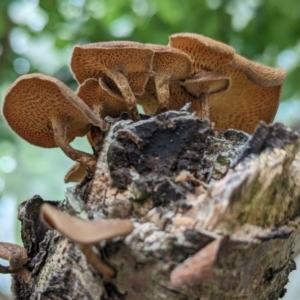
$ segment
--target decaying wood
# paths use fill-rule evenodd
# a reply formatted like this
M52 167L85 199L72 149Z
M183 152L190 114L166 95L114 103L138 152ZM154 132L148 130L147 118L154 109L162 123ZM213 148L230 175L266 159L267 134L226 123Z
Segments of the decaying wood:
M216 300L239 299L278 299L284 295L289 273L296 267L292 259L294 244L299 234L300 156L298 150L300 142L298 135L280 124L266 125L261 122L252 137L242 132L229 130L224 133L215 131L210 134L209 124L186 111L170 111L135 123L129 120L121 120L113 123L105 138L100 150L96 171L92 180L86 179L76 187L67 189L65 202L46 202L70 214L85 219L129 218L134 224L134 230L129 236L115 238L94 245L94 249L104 262L116 270L116 276L110 281L106 280L88 263L79 246L57 232L47 229L39 219L40 208L44 200L37 195L21 204L18 217L22 223L22 237L29 259L25 266L32 273L29 284L20 281L16 275L13 279L13 289L17 299L152 299L212 299Z

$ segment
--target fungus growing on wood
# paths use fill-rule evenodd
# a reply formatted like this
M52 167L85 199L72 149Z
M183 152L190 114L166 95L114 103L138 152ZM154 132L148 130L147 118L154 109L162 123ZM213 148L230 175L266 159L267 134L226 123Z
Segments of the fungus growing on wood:
M98 79L102 77L108 91L114 95L116 92L120 92L126 102L128 111L133 120L139 120L139 115L137 110L135 98L134 94L143 94L148 78L151 73L151 65L154 52L143 44L134 42L118 41L120 42L103 42L84 45L74 47L71 60L71 67L75 77L79 83L83 83L87 78L94 78ZM113 85L113 90L109 87Z
M83 164L93 167L95 163L95 156L75 149L69 144L75 137L86 135L92 124L99 127L104 131L106 128L105 122L90 109L88 105L73 92L64 84L57 79L41 74L32 74L22 76L15 81L6 94L3 107L3 113L7 122L10 126L17 134L30 143L44 148L60 147L68 157Z
M184 80L176 81L170 81L170 96L169 109L179 110L187 103L191 103L191 111L196 111L201 119L210 119L209 108L209 101L211 94L223 92L229 88L230 84L230 78L226 75L211 71L206 71L202 70L202 71ZM146 113L150 114L155 112L157 104L157 100L153 93L149 96L150 93L143 95L142 99L139 98L139 102L143 107ZM146 90L155 89L153 82L149 80ZM152 88L147 88L151 84L152 84Z
M13 274L20 275L20 276L25 283L29 283L30 279L30 272L22 266L27 262L28 258L26 249L20 246L15 244L9 243L0 242L0 258L1 258L8 261L9 262L9 266L4 266L0 265L0 273L9 274Z
M198 34L184 33L170 35L170 46L183 51L189 55L193 61L193 71L195 74L204 70L213 71L230 77L231 81L230 89L222 93L216 93L210 96L210 107L211 121L215 122L216 127L220 129L225 130L230 127L252 133L259 121L261 120L267 123L272 122L278 107L281 89L285 76L284 70L264 66L246 59L235 53L233 48L229 46Z
M145 102L149 96L155 97L157 100L157 113L162 112L168 110L170 106L169 103L170 94L169 87L170 81L178 81L186 78L190 75L192 67L192 62L188 55L181 51L177 49L165 46L152 44L145 44L154 51L154 55L152 65L153 74L149 82L146 86L145 90L146 94L143 94L139 99L139 103L143 104L144 100ZM151 82L152 79L155 82Z
M119 117L123 112L128 112L128 108L122 97L115 94L109 93L105 88L105 84L102 78L97 79L91 78L84 81L84 83L80 85L76 93L92 110L96 111L103 120L107 116L111 116L109 117L115 118Z
M116 94L112 94L103 88L104 84L102 78L97 79L92 78L85 80L83 84L81 84L76 93L93 111L100 115L101 118L105 118L106 116L115 117L113 118L119 117L122 113L127 111L127 106L120 96ZM65 183L72 182L78 182L83 179L86 174L86 166L79 163L75 163L69 170L66 174L64 179ZM91 146L95 149L99 143L98 144L97 138L91 134L92 128L87 135L88 140ZM99 134L96 136L99 137Z
M93 265L98 271L108 278L114 277L114 270L102 262L100 258L92 251L92 245L96 243L104 240L127 235L133 231L133 225L130 220L114 219L109 219L94 221L83 220L63 213L49 204L44 203L41 208L40 217L44 224L51 228L56 230L69 239L80 244L82 251L87 256L87 261Z
M77 162L69 169L64 178L64 182L66 183L73 182L78 182L84 178L86 174L87 169L85 165Z

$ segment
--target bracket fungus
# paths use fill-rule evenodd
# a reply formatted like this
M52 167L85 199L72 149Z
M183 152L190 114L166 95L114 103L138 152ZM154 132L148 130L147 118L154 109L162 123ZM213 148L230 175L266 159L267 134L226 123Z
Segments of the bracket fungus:
M7 122L14 131L21 137L30 143L42 147L49 148L59 146L67 156L76 161L86 165L92 168L95 164L96 158L92 155L73 148L69 143L77 136L83 136L87 134L92 124L106 131L106 125L104 121L91 110L89 106L64 84L55 78L41 74L31 74L19 77L10 88L5 97L3 108L3 114Z
M231 85L229 89L222 93L216 93L210 96L210 105L211 121L213 121L218 129L224 130L230 127L252 133L259 121L263 121L267 123L272 122L278 107L282 84L285 78L285 71L261 65L246 59L235 53L234 49L229 46L198 34L185 33L175 34L170 36L169 46L182 50L190 56L193 61L193 71L195 74L204 70L214 71L227 76L231 78Z
M63 213L49 204L43 204L41 208L40 217L44 224L50 228L56 230L69 239L80 244L82 251L86 257L88 262L98 271L104 275L106 279L108 279L114 276L114 270L102 262L99 256L98 256L93 252L92 245L101 241L130 234L133 230L133 225L130 220L116 219L105 219L94 221L83 220Z
M20 275L22 279L25 283L29 283L30 279L30 272L22 266L27 262L28 258L26 249L20 246L15 244L9 243L0 242L0 258L1 258L8 261L9 262L9 266L4 266L0 265L0 273Z
M154 54L152 50L140 43L134 42L121 41L117 42L102 42L75 46L73 50L71 61L71 67L75 77L80 84L89 78L94 78L98 79L102 77L104 81L114 85L123 97L127 105L127 110L133 120L139 120L139 116L136 105L135 94L142 94L151 72L151 67L152 59ZM116 92L110 89L108 83L106 89L114 96Z

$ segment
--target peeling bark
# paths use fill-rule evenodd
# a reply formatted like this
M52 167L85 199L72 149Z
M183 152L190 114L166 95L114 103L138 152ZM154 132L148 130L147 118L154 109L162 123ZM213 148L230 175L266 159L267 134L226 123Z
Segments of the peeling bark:
M88 264L78 245L57 233L44 227L39 218L39 208L44 201L37 195L22 204L19 209L19 218L22 223L22 238L29 257L26 267L31 273L30 284L21 283L17 275L13 275L13 289L17 299L124 299L128 300L189 299L248 299L252 300L277 299L284 295L289 273L296 267L292 259L294 245L299 235L300 155L298 150L300 142L298 135L280 124L266 125L261 122L252 137L242 132L231 130L210 134L209 124L186 111L170 111L135 123L129 120L120 120L112 124L100 148L96 171L91 181L87 179L75 187L67 189L65 202L47 202L70 214L86 219L115 218L129 218L134 222L135 230L126 237L111 239L96 245L94 249L104 262L115 269L117 276L108 282Z

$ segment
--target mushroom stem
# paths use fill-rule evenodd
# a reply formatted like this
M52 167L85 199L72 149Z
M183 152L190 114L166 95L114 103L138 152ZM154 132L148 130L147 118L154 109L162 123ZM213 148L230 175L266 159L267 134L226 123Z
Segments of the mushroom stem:
M0 258L4 259L8 261L9 261L9 266L4 266L0 265L0 273L7 274L13 274L20 275L22 279L25 283L29 283L30 279L30 272L26 269L22 267L27 261L28 259L27 253L26 249L20 246L14 244L8 243L0 242Z
M73 148L69 143L66 136L67 129L67 125L66 124L62 124L59 120L54 119L53 121L52 119L52 125L54 134L54 138L56 143L68 157L77 162L85 165L89 167L93 170L96 164L96 157L93 155Z
M209 94L207 93L201 93L199 97L200 104L201 110L201 119L204 120L208 120L210 121L209 103Z
M103 262L99 256L95 253L94 252L91 245L85 245L81 244L80 247L82 252L85 256L88 263L92 265L97 271L103 275L103 279L106 281L108 281L115 275L115 271L108 265Z
M158 106L155 114L160 113L167 111L169 108L169 100L170 96L169 83L170 79L169 76L161 75L163 76L157 76L154 78L157 95Z
M136 100L134 95L125 76L121 71L113 72L109 71L108 73L109 77L113 80L121 92L124 98L128 108L128 111L133 121L137 121L140 119L139 114L137 108Z

